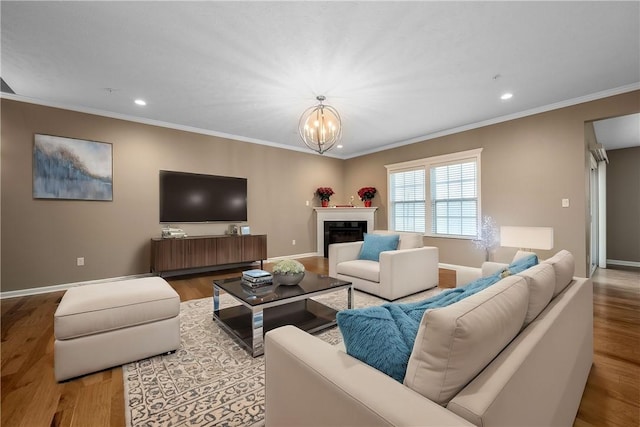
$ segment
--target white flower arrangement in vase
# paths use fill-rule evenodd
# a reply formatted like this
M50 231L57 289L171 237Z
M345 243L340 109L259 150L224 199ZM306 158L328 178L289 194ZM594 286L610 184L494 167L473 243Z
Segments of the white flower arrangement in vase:
M303 264L295 260L283 260L274 265L273 270L274 281L279 284L288 285L296 285L304 278L305 272L305 268Z

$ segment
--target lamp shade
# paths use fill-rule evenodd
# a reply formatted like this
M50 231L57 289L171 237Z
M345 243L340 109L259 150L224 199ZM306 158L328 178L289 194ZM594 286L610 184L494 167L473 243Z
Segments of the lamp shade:
M532 227L510 226L502 226L500 229L500 242L502 247L513 247L531 249L535 249L548 250L552 249L554 244L553 239L553 227Z

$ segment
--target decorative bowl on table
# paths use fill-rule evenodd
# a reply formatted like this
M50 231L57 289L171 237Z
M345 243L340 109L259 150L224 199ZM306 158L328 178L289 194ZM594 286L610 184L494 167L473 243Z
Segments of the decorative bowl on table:
M275 284L282 285L297 285L305 277L305 268L300 262L293 260L283 260L274 265L273 271L273 280Z
M300 273L278 273L273 275L273 280L276 284L281 285L298 285L305 275L305 271Z

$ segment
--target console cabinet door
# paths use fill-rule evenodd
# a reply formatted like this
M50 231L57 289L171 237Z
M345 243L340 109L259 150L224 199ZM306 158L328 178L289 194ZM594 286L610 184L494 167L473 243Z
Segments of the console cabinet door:
M185 242L185 256L186 258L184 262L185 268L193 268L210 266L216 264L217 256L217 248L216 239L212 238L206 238L202 239L193 239Z
M158 272L181 268L179 267L182 263L182 250L181 243L174 239L168 239L164 240L152 240L152 271Z
M217 264L231 264L240 262L242 258L242 236L228 236L226 237L217 239Z
M248 235L243 237L242 262L249 261L265 260L267 257L267 235Z

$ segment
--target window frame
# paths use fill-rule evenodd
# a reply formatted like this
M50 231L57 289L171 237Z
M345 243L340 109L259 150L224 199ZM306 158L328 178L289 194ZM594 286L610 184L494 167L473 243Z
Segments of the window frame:
M480 232L482 214L481 191L481 154L483 148L474 149L453 153L386 165L387 173L388 198L387 202L389 207L387 222L389 226L393 226L392 218L391 181L392 174L412 170L421 169L425 169L425 231L423 235L429 237L447 238L473 240L478 238L478 236L470 236L450 234L439 234L433 233L433 226L431 190L431 168L453 164L462 163L469 160L473 160L476 162L477 218L477 233Z

